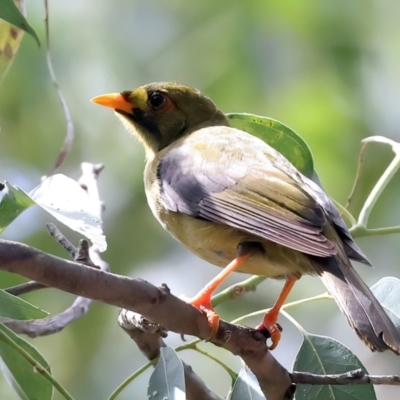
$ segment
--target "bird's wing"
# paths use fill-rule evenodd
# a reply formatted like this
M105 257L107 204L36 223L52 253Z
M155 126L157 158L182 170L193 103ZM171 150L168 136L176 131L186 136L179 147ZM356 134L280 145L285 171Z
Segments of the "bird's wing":
M238 137L230 137L229 146L222 139L218 141L203 139L200 146L198 142L188 140L169 150L160 160L157 173L160 184L160 194L163 207L170 211L185 213L193 217L227 225L307 254L323 257L329 257L337 254L334 244L323 235L323 227L326 222L326 216L322 207L309 192L306 185L302 185L301 176L287 160L277 152L257 139L255 151L244 153L243 148L249 138L245 136L245 142L241 143L242 136L239 131L224 127L217 128L232 130Z

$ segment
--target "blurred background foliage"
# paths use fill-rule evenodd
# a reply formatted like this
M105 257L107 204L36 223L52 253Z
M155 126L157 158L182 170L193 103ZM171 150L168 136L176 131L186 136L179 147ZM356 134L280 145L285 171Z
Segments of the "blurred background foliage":
M144 159L142 147L125 132L112 113L88 102L94 95L131 89L152 81L169 80L195 86L211 97L225 112L249 112L279 119L302 135L313 151L317 171L327 192L340 203L345 204L355 174L360 142L366 136L381 135L400 141L400 54L399 3L392 0L311 0L306 2L261 0L239 1L128 0L112 1L76 0L52 0L50 7L51 50L55 72L72 114L76 129L76 138L72 152L60 172L78 179L81 161L102 162L106 166L99 183L106 209L103 220L109 248L103 257L111 264L113 272L146 279L155 284L167 283L175 294L192 295L209 279L217 273L217 269L191 255L165 233L151 215L147 206L142 185ZM60 104L46 68L44 45L39 49L32 38L26 34L16 59L0 89L0 179L31 190L51 168L62 143L66 128ZM53 367L53 373L77 399L103 399L126 377L146 361L116 323L117 309L101 304L94 304L89 314L58 334L33 341ZM399 362L393 354L374 355L360 342L334 304L324 301L293 309L292 313L309 332L331 335L351 348L371 372L377 374L399 374ZM359 243L376 268L356 267L369 285L386 275L399 275L399 235L363 238ZM67 255L47 234L44 224L51 218L36 207L27 211L4 232L3 238L21 241L62 257ZM248 294L235 303L228 303L219 308L224 319L229 319L271 305L283 283L269 280L261 285L255 294ZM389 149L373 145L367 154L366 173L351 209L356 214L365 197L392 157ZM371 215L371 227L400 224L399 195L400 176L396 176ZM219 394L227 394L230 378L217 364L191 352L180 354ZM274 355L289 369L301 341L301 335L282 317L284 336ZM50 312L58 312L72 301L70 295L51 289L25 297ZM44 9L41 1L27 1L28 19L44 43ZM303 277L289 299L294 300L323 292L324 288L317 278ZM120 399L145 399L149 372L133 383ZM208 349L238 371L239 361L220 349L205 344ZM1 272L2 288L22 281L20 277ZM0 377L0 398L13 400L17 398ZM389 398L398 388L377 388L378 398ZM180 344L180 338L170 333L168 342L173 345ZM247 276L236 274L226 284L237 282ZM69 239L77 241L79 236L63 228ZM248 320L253 327L259 320Z

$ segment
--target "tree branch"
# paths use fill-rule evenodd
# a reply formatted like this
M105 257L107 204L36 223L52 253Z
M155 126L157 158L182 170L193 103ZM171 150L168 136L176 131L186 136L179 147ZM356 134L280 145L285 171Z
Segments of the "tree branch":
M165 285L158 288L143 280L133 279L103 271L53 256L20 243L0 239L0 269L19 274L48 286L54 287L67 292L137 312L149 319L162 325L165 329L185 335L192 335L206 340L212 335L206 316L197 309L172 295ZM231 324L221 320L216 337L211 340L215 345L222 347L243 359L257 377L264 394L268 400L288 400L293 398L294 388L288 372L272 355L267 348L265 338L260 331Z
M139 315L131 311L123 309L119 314L118 321L121 327L130 337L136 344L143 354L150 360L154 360L159 356L161 347L166 347L166 343L161 338L166 336L163 330L144 319ZM185 378L186 396L187 400L195 400L199 399L206 400L223 400L223 398L212 391L200 377L193 371L192 367L181 360L183 365Z

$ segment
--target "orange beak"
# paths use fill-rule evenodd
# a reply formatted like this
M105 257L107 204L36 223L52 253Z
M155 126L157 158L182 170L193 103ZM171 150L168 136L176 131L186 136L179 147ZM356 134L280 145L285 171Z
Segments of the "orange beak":
M90 101L97 104L115 109L121 110L128 113L132 114L133 105L128 101L119 93L111 93L102 95L92 98Z

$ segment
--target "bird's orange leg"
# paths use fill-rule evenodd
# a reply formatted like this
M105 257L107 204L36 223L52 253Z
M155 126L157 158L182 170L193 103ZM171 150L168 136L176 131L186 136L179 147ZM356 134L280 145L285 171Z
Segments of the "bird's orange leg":
M270 350L274 349L278 344L280 340L281 336L281 328L278 326L277 321L280 310L289 294L294 285L298 279L297 277L291 276L287 278L284 286L275 303L272 308L267 311L263 319L263 322L256 327L256 329L262 330L266 329L269 333L272 344L269 347Z
M184 300L186 301L207 314L208 322L212 330L210 338L214 337L217 332L219 324L219 316L212 306L211 299L212 294L219 285L234 271L241 265L259 249L258 244L256 247L255 243L247 242L238 245L237 252L237 257L231 262L214 278L201 290L198 293L195 297Z

